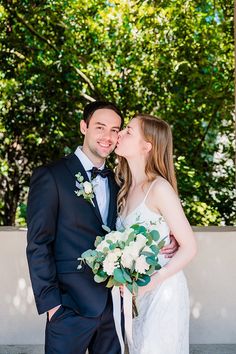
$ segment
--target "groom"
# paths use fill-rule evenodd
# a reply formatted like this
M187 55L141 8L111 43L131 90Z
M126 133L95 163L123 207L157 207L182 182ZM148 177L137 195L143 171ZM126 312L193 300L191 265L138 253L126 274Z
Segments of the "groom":
M86 250L93 247L96 236L106 234L101 225L105 225L114 230L117 214L116 204L118 188L112 171L106 168L105 159L114 149L116 145L119 131L123 123L123 117L118 108L112 103L96 101L87 105L84 110L83 119L80 124L80 129L84 137L83 146L77 148L75 152L47 166L36 169L31 179L27 211L28 233L27 255L31 279L36 303L39 314L47 313L47 319L45 339L45 354L84 354L88 348L90 354L120 354L120 346L116 332L113 317L113 310L110 290L106 288L104 284L95 283L92 272L88 266L84 265L79 270L77 258ZM74 192L80 190L75 176L78 172L83 176L82 186L84 181L91 182L95 196L89 200L85 199L83 194L79 196ZM167 256L172 254L176 246L174 240L171 246L166 249Z

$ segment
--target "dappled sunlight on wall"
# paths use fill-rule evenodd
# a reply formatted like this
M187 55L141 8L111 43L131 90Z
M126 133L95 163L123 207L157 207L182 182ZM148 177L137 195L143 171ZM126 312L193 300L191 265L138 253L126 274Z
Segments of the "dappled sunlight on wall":
M0 261L1 297L0 308L0 316L5 320L1 321L0 330L0 344L41 344L44 340L44 335L45 315L38 316L35 304L29 276L25 250L26 244L26 233L21 231L7 232L0 232L1 250Z
M5 296L5 302L9 307L9 313L12 317L16 312L18 312L22 314L26 314L26 312L30 310L28 305L34 304L34 299L33 292L31 286L27 285L26 283L26 279L22 278L20 278L19 280L18 278L16 290L14 296L7 294ZM35 313L35 308L34 311Z
M199 338L203 338L201 343L236 343L236 328L235 324L236 304L236 274L234 270L236 265L235 259L236 239L236 233L234 229L232 232L195 232L198 243L198 251L196 256L190 264L186 267L185 273L187 277L190 290L190 341L193 343L199 343Z

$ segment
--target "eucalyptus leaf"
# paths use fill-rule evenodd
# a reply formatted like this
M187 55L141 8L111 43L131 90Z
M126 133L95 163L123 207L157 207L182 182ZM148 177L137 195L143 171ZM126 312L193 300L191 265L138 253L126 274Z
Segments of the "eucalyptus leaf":
M148 257L147 256L146 261L149 265L154 265L155 266L156 265L156 261L155 257Z
M155 269L158 270L162 268L160 264L156 264Z
M96 274L94 277L95 282L100 283L101 283L105 281L107 279Z
M124 277L122 270L120 268L116 268L114 271L114 280L122 284L125 284L126 283L126 279Z
M151 279L149 275L143 275L139 277L137 281L137 285L140 286L145 286L149 283Z
M109 279L106 285L106 287L110 288L114 286L114 281L113 277L109 277Z
M106 225L102 225L102 228L108 233L112 232L111 231L111 229Z
M132 282L132 279L128 273L124 268L121 268L123 273L123 276L126 281L130 283Z
M158 244L159 249L161 249L165 244L165 240L161 240Z

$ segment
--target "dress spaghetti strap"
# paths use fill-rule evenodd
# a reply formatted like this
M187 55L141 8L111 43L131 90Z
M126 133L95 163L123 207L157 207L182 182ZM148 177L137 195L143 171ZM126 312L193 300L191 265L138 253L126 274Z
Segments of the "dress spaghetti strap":
M154 179L151 183L145 196L143 200L143 202L144 204L146 200L152 187L156 181L158 179Z

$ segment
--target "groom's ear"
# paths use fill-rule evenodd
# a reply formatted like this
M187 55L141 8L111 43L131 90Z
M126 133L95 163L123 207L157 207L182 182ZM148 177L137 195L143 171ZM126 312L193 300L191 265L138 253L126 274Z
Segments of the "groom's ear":
M87 130L87 125L85 121L83 120L81 120L80 123L80 130L83 135L85 135L85 134Z

